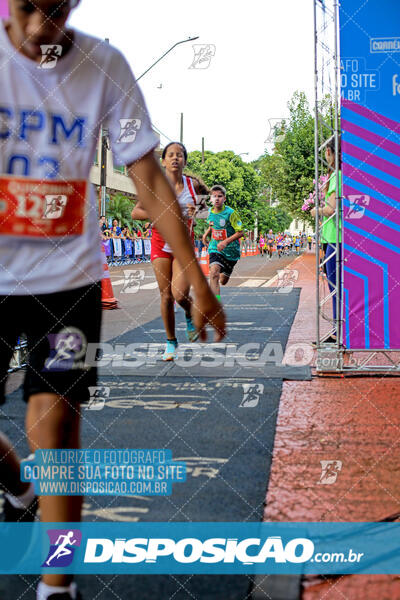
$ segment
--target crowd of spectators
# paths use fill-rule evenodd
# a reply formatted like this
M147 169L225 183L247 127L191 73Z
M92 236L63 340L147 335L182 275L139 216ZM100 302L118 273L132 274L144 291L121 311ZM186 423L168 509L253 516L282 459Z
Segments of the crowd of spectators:
M149 262L149 245L143 242L151 239L152 232L151 223L147 221L142 228L130 226L126 224L122 225L115 217L111 222L107 222L106 216L102 215L99 220L99 225L107 260L110 264L134 264L140 262Z

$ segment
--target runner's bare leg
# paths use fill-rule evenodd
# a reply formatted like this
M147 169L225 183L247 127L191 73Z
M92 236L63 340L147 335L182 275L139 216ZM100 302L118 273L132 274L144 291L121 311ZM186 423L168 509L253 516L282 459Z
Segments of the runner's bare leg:
M72 449L80 447L80 409L78 405L51 393L33 394L29 400L26 418L26 429L31 451L34 452L38 449ZM82 496L41 496L39 502L42 522L77 522L81 521ZM72 579L72 575L54 574L46 574L41 578L46 584L54 586L68 586Z
M171 287L172 275L172 263L173 261L168 258L156 258L152 264L160 292L161 306L161 316L163 321L167 339L175 339L175 315L173 305L173 299Z
M221 269L220 265L216 264L217 263L212 263L210 266L210 285L211 289L215 295L220 295L220 279Z
M190 287L187 282L184 272L178 261L174 260L172 267L173 272L172 281L172 294L177 303L183 308L187 317L191 317L191 307L192 303L189 292L190 292Z

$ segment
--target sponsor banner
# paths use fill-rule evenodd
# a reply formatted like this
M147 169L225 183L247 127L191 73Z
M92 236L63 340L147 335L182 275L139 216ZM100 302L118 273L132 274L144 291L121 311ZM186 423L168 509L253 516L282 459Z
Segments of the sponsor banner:
M149 239L145 239L143 240L144 246L144 251L146 255L150 255L151 253L151 240Z
M343 292L344 345L351 349L400 349L400 321L397 316L400 302L400 236L400 59L400 14L398 0L371 0L360 4L359 0L342 0L340 7L341 89L342 100L341 113L342 139L343 203Z
M40 573L113 574L296 574L397 574L400 570L400 556L398 551L400 536L400 523L261 523L257 522L235 523L95 523L16 523L0 524L0 573L36 574Z

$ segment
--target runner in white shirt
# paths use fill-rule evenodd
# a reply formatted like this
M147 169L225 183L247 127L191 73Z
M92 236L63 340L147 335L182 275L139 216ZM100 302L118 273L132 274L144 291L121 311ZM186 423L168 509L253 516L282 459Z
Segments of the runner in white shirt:
M70 10L79 2L69 0L10 0L10 20L0 23L0 317L2 327L0 341L0 403L3 398L8 366L19 333L26 332L30 354L30 363L25 377L24 396L28 402L27 429L31 449L79 447L79 404L88 398L88 387L96 384L96 369L85 364L86 346L99 341L101 317L100 284L102 269L96 205L94 193L87 183L101 124L108 128L116 165L127 165L141 203L185 269L187 278L194 290L193 318L203 340L205 323L210 322L216 330L216 340L222 339L225 331L224 313L208 286L195 257L176 198L152 153L159 142L152 129L144 101L128 64L120 52L101 41L77 31L65 29ZM41 518L45 522L75 522L80 520L82 497L40 497ZM38 589L39 600L75 598L75 591L67 575L46 573ZM0 478L14 505L21 496L20 486L5 486L4 470L15 469L15 460L9 462L6 451L1 450ZM22 505L29 504L24 491ZM4 439L0 448L8 446Z

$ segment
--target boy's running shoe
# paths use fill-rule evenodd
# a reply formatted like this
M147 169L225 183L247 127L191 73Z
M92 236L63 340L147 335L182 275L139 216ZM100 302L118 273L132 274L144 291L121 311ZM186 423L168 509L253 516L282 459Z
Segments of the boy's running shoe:
M177 355L177 351L178 343L173 341L168 340L165 349L162 359L164 361L172 361L176 359Z
M198 339L199 335L199 333L196 329L192 321L192 317L186 317L186 336L189 342L194 342Z

